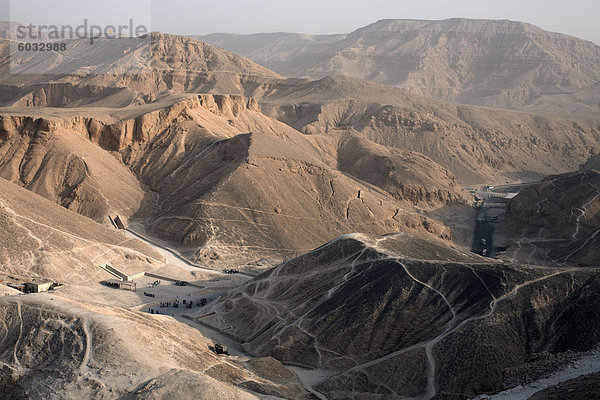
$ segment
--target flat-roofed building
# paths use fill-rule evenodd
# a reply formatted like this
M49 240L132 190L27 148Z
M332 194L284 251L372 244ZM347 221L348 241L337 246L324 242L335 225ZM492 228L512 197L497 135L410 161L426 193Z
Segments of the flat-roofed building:
M38 293L45 292L49 291L53 283L52 281L42 280L35 280L31 282L27 282L24 284L25 288L25 292L30 293Z

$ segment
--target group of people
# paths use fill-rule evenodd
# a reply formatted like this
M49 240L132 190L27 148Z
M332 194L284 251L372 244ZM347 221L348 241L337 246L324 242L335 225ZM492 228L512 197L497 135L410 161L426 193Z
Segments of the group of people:
M226 274L235 274L239 273L239 270L233 269L225 269L222 271Z
M193 308L194 302L198 307L202 307L207 304L208 300L207 298L202 298L199 300L194 301L185 299L180 302L179 298L175 299L177 300L172 301L160 302L159 305L160 308L179 308L181 303L189 309ZM153 314L159 314L159 311L150 307L149 312ZM146 295L150 297L155 297L154 294L144 293Z

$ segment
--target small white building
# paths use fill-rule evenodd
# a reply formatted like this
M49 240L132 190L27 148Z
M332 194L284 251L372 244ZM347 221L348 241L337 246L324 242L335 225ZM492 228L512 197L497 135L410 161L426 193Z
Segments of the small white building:
M25 283L25 292L28 293L38 293L45 292L49 291L53 283L52 281L40 280L33 280L35 281Z

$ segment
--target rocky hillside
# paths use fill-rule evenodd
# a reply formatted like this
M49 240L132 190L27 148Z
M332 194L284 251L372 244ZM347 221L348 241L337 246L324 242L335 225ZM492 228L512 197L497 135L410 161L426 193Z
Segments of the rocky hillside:
M42 107L62 107L61 114L67 109L87 108L83 115L95 114L97 121L89 129L92 140L117 152L125 142L146 137L142 129L145 125L136 125L131 121L143 114L150 114L148 120L192 94L204 93L221 94L238 94L254 98L266 114L304 133L319 134L352 128L368 139L382 145L421 153L451 171L464 184L539 179L549 173L557 174L572 171L600 149L598 142L600 120L596 117L562 117L554 115L503 111L480 107L458 105L421 97L400 89L388 87L356 78L330 77L314 81L306 79L285 79L244 58L190 38L158 34L153 34L146 46L153 59L145 64L139 48L130 44L117 53L110 45L102 54L105 44L99 43L95 55L102 53L101 61L109 65L146 65L142 71L116 70L111 75L95 69L100 61L91 57L78 74L56 75L11 75L11 79L1 80L0 100L15 115L36 115ZM120 109L118 118L106 122L106 114L115 114L114 108ZM110 125L113 134L100 134L105 125ZM1 68L9 68L5 58L0 64Z
M120 308L69 300L58 294L53 296L4 297L0 301L0 313L3 323L0 344L0 381L5 398L54 399L80 399L84 398L123 399L201 398L222 398L244 400L255 399L270 395L280 398L307 399L311 397L302 387L296 375L274 360L255 360L249 363L236 359L219 357L208 348L213 344L196 330L167 316L153 316Z
M411 201L414 205L424 207L442 204L462 203L470 201L471 197L459 184L454 176L446 169L440 166L422 154L378 145L361 136L344 131L339 140L338 165L340 170L383 189L396 198Z
M65 54L32 52L22 63L36 67L33 71L10 70L9 40L0 39L0 84L3 88L0 100L6 106L29 107L74 107L83 106L123 107L133 104L146 104L169 94L185 92L208 93L242 93L265 82L280 79L279 75L242 57L188 37L153 33L144 40L98 40L91 49L87 42L81 41L69 42Z
M385 397L463 398L503 390L504 370L526 364L533 355L546 351L557 353L573 350L584 351L593 348L600 338L591 327L599 326L600 320L595 293L600 287L597 271L525 267L494 262L444 246L405 235L389 235L382 238L348 235L337 239L311 252L282 264L223 296L213 308L216 313L202 320L217 327L230 327L248 352L256 356L270 355L280 360L320 369L322 378L315 388L333 399ZM578 313L563 313L564 307L577 307ZM586 323L585 332L573 328L581 323Z
M442 21L396 20L382 20L345 35L317 36L287 34L229 35L222 34L197 37L203 41L232 50L286 76L318 78L336 74L365 79L405 89L409 92L457 102L495 107L564 112L571 111L598 113L600 96L594 87L600 79L600 47L593 43L562 34L548 32L532 25L514 21L451 19Z
M221 257L236 253L245 259L278 251L297 252L313 247L339 234L360 231L383 233L398 230L412 230L448 239L448 228L412 212L412 202L395 198L383 190L337 170L337 150L328 139L303 135L286 125L265 116L254 103L237 96L200 96L181 111L174 125L171 118L164 119L168 127L151 140L129 146L121 151L125 163L157 194L158 213L147 221L148 228L153 234L192 249L209 246L220 249Z
M121 215L126 218L143 212L149 205L142 185L132 172L110 154L89 140L104 141L100 137L113 139L112 135L105 133L85 135L80 134L83 127L92 131L101 124L96 124L90 119L76 117L68 120L60 120L11 115L2 115L0 119L0 177L18 184L71 210L100 222L106 222L107 215ZM111 144L103 143L104 147L110 148Z
M600 172L596 170L583 170L578 172L548 177L541 182L527 188L511 201L507 212L504 229L507 236L512 238L509 243L507 256L522 258L526 255L526 259L531 262L545 262L556 265L571 264L586 266L597 266L600 247L598 235L600 234Z
M233 257L242 255L246 261L274 254L303 252L341 234L358 231L379 234L398 231L411 231L421 235L450 239L448 228L415 212L414 207L429 209L470 200L450 172L427 158L409 151L389 150L362 138L356 148L345 139L331 135L304 135L287 125L264 115L255 100L231 95L198 95L186 97L172 105L155 109L135 108L139 115L132 115L131 110L115 111L100 118L95 108L70 118L71 110L55 111L55 115L37 118L6 115L2 117L5 158L3 170L6 177L56 202L88 216L103 220L111 213L141 221L151 234L186 249L192 258L197 250L209 247L218 250L221 260L241 261ZM370 165L368 174L352 165L355 157Z
M518 179L529 181L541 179L549 173L557 174L575 170L600 148L600 120L595 117L566 117L544 114L533 114L453 104L406 94L399 90L358 79L342 77L329 77L317 81L297 83L294 89L282 90L265 95L261 101L264 112L304 133L311 134L353 129L372 141L385 146L419 152L452 171L463 184L511 181Z
M81 283L96 279L110 279L110 275L98 268L99 264L110 263L127 273L132 274L157 268L162 257L154 251L136 240L129 240L86 217L79 215L14 184L0 178L0 228L3 233L0 237L0 280L12 274L21 278L49 278L61 282Z

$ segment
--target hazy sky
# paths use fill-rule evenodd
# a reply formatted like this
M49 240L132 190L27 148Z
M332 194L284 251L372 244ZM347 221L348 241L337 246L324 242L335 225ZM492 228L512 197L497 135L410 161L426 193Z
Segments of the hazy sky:
M13 0L13 21L27 19L33 22L47 23L50 17L63 21L83 15L111 22L133 14L145 24L150 14L152 30L177 34L204 34L216 32L243 33L272 32L279 31L317 34L322 33L346 33L381 19L391 18L428 19L443 19L456 17L506 19L529 22L548 30L565 33L600 43L600 0L372 0L368 1L350 0L181 0L160 1L156 0L52 0Z
M198 1L188 0L159 1L153 0L153 29L184 34L203 34L215 32L246 33L281 31L308 33L345 33L381 19L391 18L442 19L455 17L507 19L529 22L548 30L566 33L600 43L600 0L384 0L361 1L357 0L239 0Z

